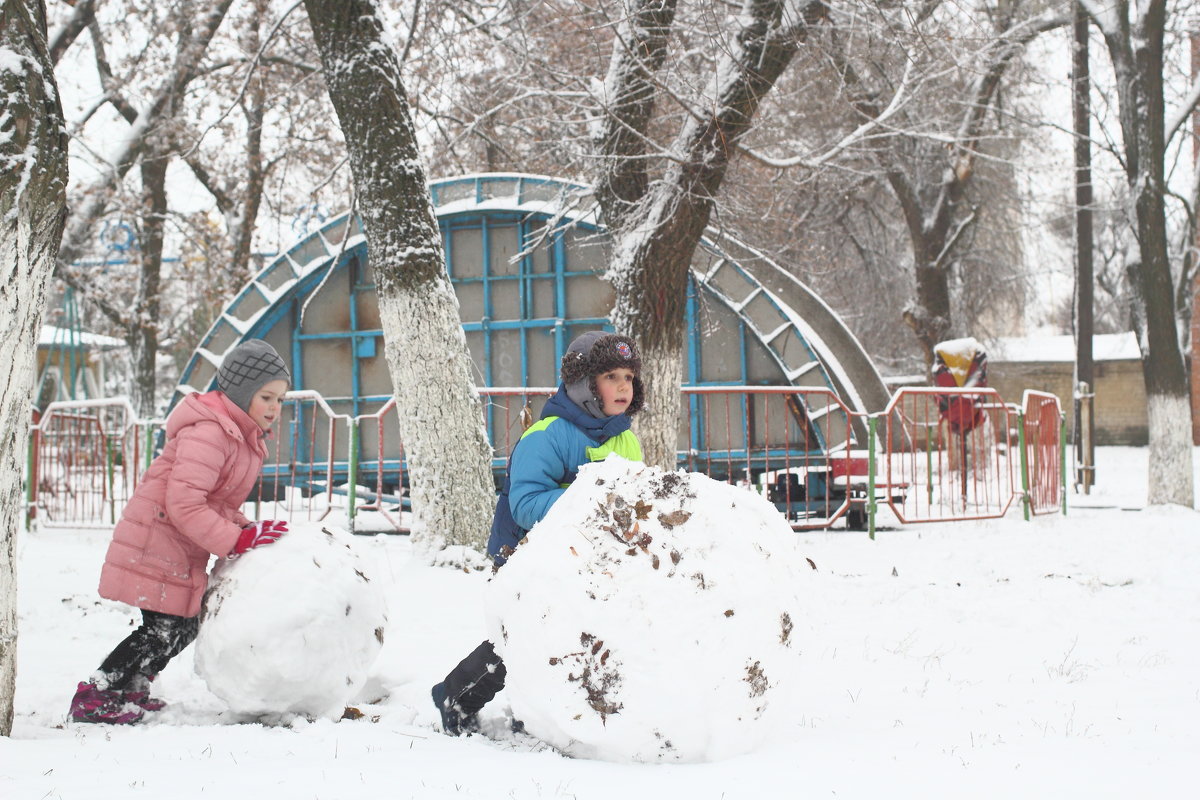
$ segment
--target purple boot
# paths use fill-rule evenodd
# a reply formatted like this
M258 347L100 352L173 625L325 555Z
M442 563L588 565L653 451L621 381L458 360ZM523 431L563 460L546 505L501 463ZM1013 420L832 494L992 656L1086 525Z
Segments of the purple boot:
M125 698L124 693L111 690L101 690L93 682L80 682L71 703L70 716L75 721L82 722L124 725L133 724L141 720L145 711Z
M166 702L150 694L150 684L156 679L155 675L147 676L139 675L132 682L131 688L122 691L121 695L126 703L131 703L149 712L156 712L166 707Z
M135 705L148 712L155 712L161 710L167 705L165 701L154 697L147 691L129 690L120 693L124 702Z

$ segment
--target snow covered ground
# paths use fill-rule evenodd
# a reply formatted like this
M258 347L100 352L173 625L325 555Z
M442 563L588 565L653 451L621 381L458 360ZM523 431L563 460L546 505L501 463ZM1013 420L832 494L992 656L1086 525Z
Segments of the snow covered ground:
M818 565L826 595L813 610L811 641L801 643L805 667L802 714L778 722L769 744L750 754L708 764L651 766L568 759L525 737L451 739L438 733L428 688L485 636L485 574L427 567L413 558L404 536L360 537L362 547L388 585L389 627L385 647L359 705L363 719L273 727L237 723L195 673L190 650L175 660L154 686L172 705L149 723L127 729L64 723L73 688L134 625L135 612L97 598L94 590L108 534L101 531L41 531L19 543L20 640L15 729L10 739L0 739L0 799L46 798L562 798L985 797L1121 798L1193 796L1200 729L1200 513L1181 509L1145 508L1146 450L1113 447L1099 452L1098 485L1089 497L1070 495L1070 514L1024 522L1015 507L1002 521L897 527L880 531L877 541L846 531L798 534L802 552ZM498 729L506 701L502 693L485 721Z

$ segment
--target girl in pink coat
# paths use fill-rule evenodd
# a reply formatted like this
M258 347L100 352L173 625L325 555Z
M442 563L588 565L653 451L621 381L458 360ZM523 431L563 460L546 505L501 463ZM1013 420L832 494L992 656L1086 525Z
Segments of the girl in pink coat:
M99 592L102 597L141 608L144 623L111 652L89 680L79 683L69 711L75 721L126 724L138 722L146 712L160 710L165 704L149 695L149 684L170 660L196 638L210 555L226 558L278 539L286 530L286 523L273 521L250 522L240 511L260 473L266 452L265 436L280 414L282 398L290 382L290 373L276 351L265 341L253 339L239 345L227 354L217 375L218 390L186 397L166 420L166 446L145 472L115 527L101 573Z

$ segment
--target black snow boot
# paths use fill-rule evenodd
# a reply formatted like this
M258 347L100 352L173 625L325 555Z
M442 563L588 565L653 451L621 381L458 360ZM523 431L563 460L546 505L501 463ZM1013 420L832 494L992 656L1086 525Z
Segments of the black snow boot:
M433 686L431 692L432 699L439 712L444 732L451 736L460 736L465 733L469 734L479 731L478 713L464 713L460 707L450 702L446 695L445 682Z
M478 731L478 713L504 686L506 674L505 666L495 652L491 642L484 641L448 674L443 682L432 687L431 694L441 716L444 730L447 734L456 736Z

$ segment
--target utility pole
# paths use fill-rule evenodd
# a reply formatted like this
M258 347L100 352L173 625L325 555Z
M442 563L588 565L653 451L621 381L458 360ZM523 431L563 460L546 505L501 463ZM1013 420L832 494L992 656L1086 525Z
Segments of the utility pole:
M1190 322L1191 355L1190 364L1190 372L1192 432L1193 445L1200 445L1200 267L1196 267L1193 280ZM1200 74L1200 17L1193 22L1193 30L1191 34L1191 78L1194 84ZM1193 137L1193 169L1200 172L1200 106L1192 113ZM1196 253L1200 253L1200 225L1195 232L1196 240L1193 244ZM1190 260L1194 263L1198 256L1194 255Z
M1088 42L1088 18L1078 0L1074 5L1074 39L1072 69L1072 106L1073 110L1076 210L1076 382L1074 417L1076 468L1076 485L1088 494L1094 481L1094 403L1095 387L1093 353L1093 192L1091 172L1090 133L1090 84Z

